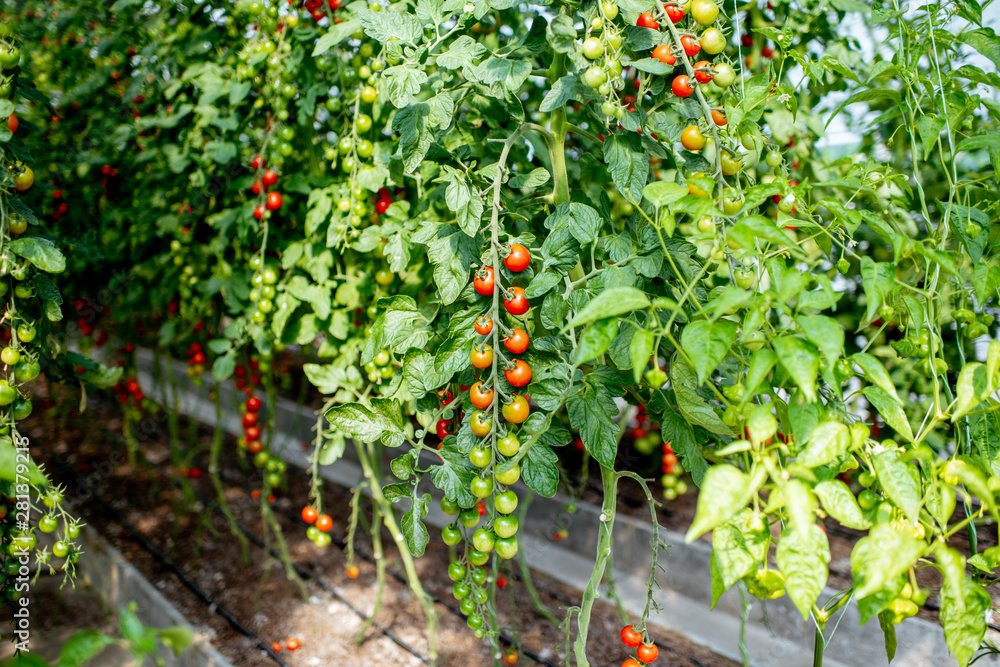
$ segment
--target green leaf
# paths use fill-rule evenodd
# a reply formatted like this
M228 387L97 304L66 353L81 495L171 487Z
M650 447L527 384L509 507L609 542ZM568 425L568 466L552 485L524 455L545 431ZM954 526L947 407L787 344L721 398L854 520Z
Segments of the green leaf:
M667 181L656 181L645 186L642 191L643 197L651 202L654 206L661 207L669 206L682 198L688 194L688 190L686 186Z
M894 429L899 435L908 441L913 442L914 438L911 427L901 406L888 394L879 387L871 386L864 388L863 393L869 401L878 411L887 425Z
M422 103L401 109L395 114L392 124L392 130L400 135L399 147L406 173L413 173L420 165L433 141L429 126L430 106Z
M724 590L728 590L736 581L755 571L758 565L766 558L771 536L768 530L750 530L750 523L754 515L752 510L745 508L728 521L716 527L712 536L713 556Z
M834 479L819 483L814 487L814 491L825 511L846 527L858 530L868 530L872 524L864 515L854 495L846 484L838 479Z
M573 319L561 330L564 334L568 329L578 327L601 319L618 316L637 310L646 308L650 306L650 302L645 293L633 287L621 286L607 289L600 293L575 315Z
M461 69L465 70L473 66L473 61L478 59L486 53L486 48L467 35L462 35L450 43L447 49L438 54L436 62L440 66L452 70Z
M359 30L361 26L360 19L356 15L342 22L331 25L329 30L316 40L316 44L312 53L313 57L319 56L325 53L334 46L340 43Z
M888 100L898 105L900 101L900 91L893 89L887 89L872 89L863 91L855 94L842 102L827 119L826 126L847 106L861 102L866 102L878 100Z
M860 539L855 546L850 558L855 587L855 597L860 599L877 592L889 582L904 574L924 552L925 544L915 538L903 528L894 528L891 523L882 523L874 526L867 536Z
M528 450L520 464L522 481L537 493L546 497L553 497L558 489L559 478L558 457L550 447L540 441L536 441Z
M843 327L835 320L829 317L821 315L799 315L796 320L808 339L817 346L830 365L838 359L843 351L845 336Z
M747 395L752 396L756 393L757 388L776 365L778 360L777 356L774 351L767 348L762 348L754 352L749 367L745 383L746 391Z
M642 147L640 138L635 134L616 134L606 137L603 150L605 163L614 183L621 192L634 203L638 204L642 196L649 170L649 159Z
M357 14L367 36L383 43L395 40L417 44L421 41L423 33L423 27L415 16L409 13L402 13L392 8L383 8L382 11L377 12L362 8Z
M155 636L151 630L145 627L135 614L135 602L127 606L123 605L119 607L119 628L123 637L133 645L133 651L137 649L146 653L153 653L156 649L156 641Z
M474 237L479 230L484 207L483 201L476 190L471 186L463 173L444 164L442 174L436 181L447 183L445 194L445 202L449 209L456 214L458 225L467 236Z
M451 373L439 373L435 370L434 357L428 352L418 349L411 349L404 355L402 368L407 388L413 397L418 400L425 395L436 391L451 379Z
M918 520L922 499L920 488L919 474L916 468L901 459L899 452L893 451L883 451L871 456L871 460L880 486L890 500L905 513L908 519L914 523Z
M116 642L115 638L103 633L88 629L76 632L68 639L61 649L59 659L56 667L80 667L96 657L106 648Z
M408 108L415 103L423 85L427 80L427 75L424 71L404 65L387 68L382 72L383 84L388 94L390 102L398 109ZM430 116L430 105L428 110Z
M604 384L593 384L608 381L608 373L602 374L597 370L590 374L581 394L571 396L567 401L567 412L572 427L578 432L588 452L601 464L609 467L613 466L617 453L618 435L618 426L613 419L618 416L619 410L613 398L611 388Z
M977 299L982 302L994 295L1000 285L1000 267L993 261L988 262L983 261L978 263L974 269L972 282L976 292Z
M477 500L470 491L470 484L476 473L467 456L456 449L456 444L452 438L448 438L439 453L442 460L441 464L432 467L430 472L433 484L444 492L447 498L462 507L473 507Z
M678 356L674 356L670 364L670 376L680 412L689 423L701 426L709 431L718 435L733 436L733 430L724 423L713 408L697 391L697 377L693 368L682 358Z
M992 29L988 28L981 28L975 30L959 32L958 39L973 48L981 54L989 59L1000 70L1000 39ZM963 149L957 146L957 150L963 150Z
M50 273L60 273L66 269L66 261L64 256L50 239L40 237L20 237L10 242L9 247L16 254L26 259L41 270Z
M966 666L979 648L987 629L985 613L992 608L991 598L988 592L971 580L963 576L959 586L949 585L947 578L941 589L940 619L948 646L962 667Z
M599 99L599 97L594 90L584 84L576 74L569 74L557 80L546 93L539 107L541 113L547 113L564 107L569 101L574 100L583 104Z
M430 497L428 493L423 497L413 496L411 509L401 517L400 524L408 550L415 558L423 555L429 540L429 534L423 522L423 518L426 514L427 501Z
M326 413L326 417L334 427L341 431L348 437L365 442L372 442L382 437L384 433L402 434L402 428L390 418L381 412L367 407L359 403L349 403L335 406Z
M970 362L965 365L959 375L957 383L955 404L952 413L951 421L955 423L989 396L996 389L990 379L986 366L977 362Z
M690 473L695 484L701 488L709 466L697 443L693 429L683 417L669 408L661 414L660 420L661 434L663 441L672 443L672 447L686 471Z
M541 272L535 274L525 291L525 295L529 300L544 296L554 287L563 282L562 277L554 273L545 272Z
M883 364L875 357L866 353L856 353L850 357L850 360L859 366L868 380L887 394L898 404L902 405L902 401L898 395L896 389Z
M735 514L746 506L756 491L761 479L759 475L753 478L731 465L723 463L712 466L705 475L698 498L696 515L684 539L688 544L701 535L711 530L732 518Z
M602 355L607 351L618 332L618 320L614 318L608 318L591 323L584 331L580 338L573 357L574 366L579 366L588 361L593 360Z
M879 624L884 634L884 644L888 662L890 662L894 659L897 647L897 641L895 625L894 621L895 615L892 611L887 610L879 613L878 616Z
M923 160L926 161L934 148L938 137L946 124L946 118L931 114L921 116L918 121L917 126L923 150Z
M524 188L536 188L547 183L551 177L549 171L543 167L538 167L529 172L521 172L513 174L508 182L509 187L517 189Z
M165 645L172 649L175 655L179 657L185 650L193 644L194 640L194 633L190 628L179 626L174 626L161 629L155 629L154 632Z
M807 402L814 402L816 398L815 385L819 371L819 355L814 345L804 339L793 336L781 336L771 341L780 363L799 388L803 393Z
M698 385L702 384L723 359L727 356L730 346L735 339L738 327L733 321L721 319L716 321L702 320L690 323L684 328L681 337L681 346L693 363L698 376Z
M830 552L826 534L817 524L798 527L790 525L783 530L777 546L776 558L778 567L783 576L787 594L805 619L809 616L813 605L817 600L826 583L830 558Z
M878 309L881 307L894 286L895 266L890 263L877 263L866 255L861 258L860 271L867 300L867 307L866 314L861 326L865 326L874 319Z
M636 330L631 340L629 347L630 360L632 365L634 382L638 384L642 377L643 371L650 361L655 344L655 335L646 329Z
M799 253L797 246L793 244L791 238L771 220L759 215L752 215L744 218L727 232L727 240L731 239L748 250L755 250L755 239L760 239L766 242L791 248L794 252Z
M806 467L813 468L830 463L845 453L851 443L850 431L845 425L836 421L826 421L820 423L812 429L804 449L797 457L797 462Z

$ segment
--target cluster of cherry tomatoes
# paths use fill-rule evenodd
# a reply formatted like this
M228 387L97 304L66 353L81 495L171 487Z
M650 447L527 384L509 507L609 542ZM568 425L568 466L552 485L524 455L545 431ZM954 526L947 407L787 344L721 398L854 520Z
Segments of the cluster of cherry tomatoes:
M284 649L288 650L290 652L298 650L301 646L300 640L294 637L289 637L284 642L284 646L280 640L272 643L271 648L272 652L279 653Z
M186 374L197 382L206 371L206 366L207 360L201 342L195 341L187 349L186 353L188 368Z
M307 506L302 509L301 514L303 521L309 525L306 532L308 538L319 547L326 547L331 543L332 539L329 533L333 526L332 518L327 514L321 514L319 510L311 506ZM358 573L356 568L348 568L348 576L355 579Z
M282 193L268 190L278 182L278 174L273 168L266 168L266 161L258 155L251 161L250 166L258 176L251 187L251 191L256 197L264 196L264 201L255 208L253 215L258 220L262 220L268 211L277 211L281 209L284 203ZM259 172L264 169L263 173Z
M131 402L132 406L136 408L140 408L145 397L145 395L138 381L135 377L129 377L123 381L118 382L113 388L118 397L121 405L127 405Z
M625 646L636 649L636 658L628 658L622 663L622 667L639 667L640 664L649 664L655 661L658 656L658 648L651 642L646 642L644 633L637 630L631 625L626 625L621 632L621 639Z
M244 436L239 442L240 447L253 455L253 462L256 467L264 470L268 485L272 488L280 487L283 483L286 470L286 462L278 456L272 456L268 448L262 440L264 423L261 419L260 412L262 401L251 393L245 401L241 422L244 430Z
M364 365L364 369L370 382L378 384L386 380L390 380L395 374L395 369L391 352L387 349L383 349L370 361Z
M19 528L16 519L18 512L16 498L0 496L0 604L14 600L24 595L23 584L33 576L33 570L20 562L20 556L34 552L39 564L51 563L52 557L64 559L73 564L79 559L80 551L74 540L79 536L80 528L79 522L61 510L63 495L59 488L52 488L40 498L45 511L38 520L36 528L40 533L53 534L59 529L60 519L62 524L61 536L52 544L51 549L39 544L34 528Z
M270 313L274 310L274 299L276 295L276 284L279 278L277 269L269 265L264 265L260 255L254 255L249 262L250 266L254 271L251 281L250 299L253 307L251 318L254 323L261 324L266 322Z
M252 357L249 361L249 371L244 365L239 365L234 369L235 383L237 389L245 392L247 396L251 396L255 388L260 386L262 381L260 364L260 360Z

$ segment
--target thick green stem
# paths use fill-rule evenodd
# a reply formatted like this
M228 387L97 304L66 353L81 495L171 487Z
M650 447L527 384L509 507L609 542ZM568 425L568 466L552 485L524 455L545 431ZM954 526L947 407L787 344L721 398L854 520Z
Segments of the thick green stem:
M598 596L598 590L605 572L612 548L612 536L617 500L617 485L618 477L613 468L601 465L601 471L604 494L604 500L602 506L600 531L595 565L585 590L577 621L578 631L574 646L577 667L590 667L586 652L586 644L590 619L594 602Z
M822 627L821 625L817 624L814 643L814 654L813 667L822 667L825 647L825 640Z
M404 566L411 591L420 602L424 610L427 621L428 631L428 651L431 664L436 664L437 657L436 638L436 613L431 599L424 590L420 582L419 576L416 570L414 560L407 548L403 534L395 519L391 505L381 492L381 484L370 459L366 454L360 443L355 443L358 450L359 459L365 475L369 482L373 500L381 514L386 526L397 545L399 554Z

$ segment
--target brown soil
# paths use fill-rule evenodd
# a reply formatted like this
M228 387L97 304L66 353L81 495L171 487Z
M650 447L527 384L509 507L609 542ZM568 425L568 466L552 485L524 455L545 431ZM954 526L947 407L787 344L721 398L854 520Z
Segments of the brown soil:
M344 601L368 616L375 606L376 566L359 556L372 553L371 539L360 529L356 545L361 576L353 581L346 576L347 555L336 543L347 535L349 491L326 484L324 507L334 519L334 544L321 551L306 538L303 523L294 516L308 500L309 480L302 471L288 470L288 487L272 505L293 562L327 584L336 596L314 582L305 581L305 597L286 577L283 567L251 543L244 561L240 544L213 505L217 494L207 473L191 482L191 494L175 484L181 477L172 461L168 438L161 432L141 443L145 464L135 471L125 463L121 416L116 407L93 399L84 417L64 422L38 414L21 425L35 447L31 452L65 488L86 522L100 530L236 666L251 667L277 664L249 638L236 631L161 564L122 524L126 523L171 560L204 591L267 644L290 637L299 638L302 648L294 653L283 651L278 655L289 665L417 665L420 659L375 628L368 628L360 645L352 641L364 623ZM425 588L446 603L435 605L439 619L437 642L441 665L469 667L495 664L487 643L476 639L457 610L446 571L448 549L432 529L432 539L417 568ZM564 634L537 612L522 583L510 574L510 584L498 594L499 620L506 635L550 664L563 665ZM255 535L263 535L261 503L249 491L260 486L260 473L239 458L234 440L227 437L221 474L225 498L235 517ZM427 629L421 608L405 585L388 576L376 623L420 654L428 653ZM595 609L587 649L594 667L618 667L630 654L617 637L622 624L613 607L601 603ZM683 667L735 664L666 630L650 629L661 646L659 664ZM566 607L580 603L580 593L535 572L532 577L545 605L562 619ZM387 533L382 535L389 570L402 572L402 565ZM196 448L202 459L211 439L211 432L199 428ZM80 478L125 519L120 523L99 499L88 497ZM670 507L676 517L685 500ZM525 654L519 664L534 664Z

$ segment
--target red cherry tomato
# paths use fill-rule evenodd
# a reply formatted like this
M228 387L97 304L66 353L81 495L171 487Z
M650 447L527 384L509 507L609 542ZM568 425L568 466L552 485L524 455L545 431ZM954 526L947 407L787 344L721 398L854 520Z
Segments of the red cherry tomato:
M623 644L631 648L637 647L642 643L643 637L642 633L636 631L632 625L626 625L621 632L621 640Z
M712 64L705 59L694 64L693 67L696 70L695 75L696 80L700 83L709 83L712 79L714 75L712 68Z
M514 387L524 387L531 381L532 373L531 368L523 359L517 359L513 368L508 369L504 371L507 381Z
M475 290L480 294L486 296L492 296L495 284L495 273L493 267L487 266L480 270L476 275L473 282Z
M267 197L266 208L269 210L277 210L281 208L283 203L283 199L281 194L277 192L270 192Z
M728 121L723 109L720 106L711 110L711 116L714 123L718 126L723 127L727 125Z
M525 270L530 264L530 253L522 244L512 244L510 247L510 252L504 261L505 266L512 272L520 272Z
M251 427L257 424L258 418L258 414L255 412L245 412L242 416L242 423L245 428Z
M253 215L257 220L261 220L263 217L265 211L265 207L262 203L255 208Z
M436 433L439 438L443 440L446 437L451 433L452 420L446 420L442 419L437 422L436 429Z
M18 118L12 113L7 120L7 125L9 130L12 134L16 132L18 128L19 124Z
M286 639L285 645L288 651L293 651L299 649L301 645L298 639L293 637Z
M530 413L530 407L527 401L523 396L515 395L512 401L503 405L502 410L502 414L505 420L514 424L521 424L527 419Z
M246 404L246 410L253 412L259 411L261 404L261 400L257 397L254 396L247 399Z
M266 160L262 160L261 156L258 153L253 159L250 164L250 167L255 170L260 168L262 166L266 166Z
M483 336L487 335L492 331L494 324L492 318L486 315L483 315L478 317L474 325L476 333Z
M332 519L329 515L323 514L318 517L315 523L316 528L322 532L329 532L333 526Z
M680 40L683 48L688 57L692 57L698 53L701 49L700 42L694 37L690 35L683 35Z
M514 328L508 336L504 340L504 345L507 350L515 354L520 354L527 350L529 343L529 337L526 331L520 328Z
M246 440L258 440L261 434L261 430L259 426L250 426L245 429Z
M319 517L318 511L314 508L310 506L307 506L302 509L302 519L307 523L312 524L316 522Z
M454 399L452 393L446 389L442 389L437 392L442 406L446 406L450 404Z
M669 19L675 24L681 21L685 15L685 10L676 4L672 3L663 5Z
M384 214L388 209L392 203L392 199L381 199L376 202L375 207L376 212L380 215Z
M664 63L672 66L676 64L676 57L672 54L670 46L666 44L661 44L653 49L652 57Z
M635 25L642 27L654 29L658 29L659 25L658 23L650 12L645 12L640 14Z
M470 400L473 406L479 409L486 409L492 404L494 397L494 390L483 386L482 382L477 382L469 389L469 394Z
M694 90L692 86L690 85L688 76L683 74L676 77L671 84L671 88L674 94L679 97L686 98L693 94Z
M504 305L508 312L516 316L524 314L530 309L530 305L524 294L524 289L520 287L513 287L511 290L512 294L509 300L505 294L503 301Z
M637 648L637 658L642 663L649 664L656 660L658 653L658 648L653 644L644 644Z
M278 179L278 175L276 171L272 169L268 169L264 174L262 178L263 184L268 187L275 185Z

